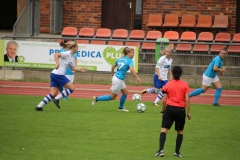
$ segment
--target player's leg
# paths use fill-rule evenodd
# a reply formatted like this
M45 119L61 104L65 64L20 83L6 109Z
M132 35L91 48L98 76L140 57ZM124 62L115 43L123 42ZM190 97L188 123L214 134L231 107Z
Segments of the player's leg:
M153 105L158 106L159 106L158 103L163 97L163 95L162 91L160 91L157 96L153 104ZM169 80L164 80L166 81L160 81L159 84L160 88L163 88L166 84L168 81Z
M159 93L160 89L159 82L161 80L158 80L158 76L155 74L153 77L154 87L150 88L151 87L147 87L140 92L140 95L142 95L146 93L151 93L155 94Z
M127 98L128 92L128 90L124 82L120 85L123 87L120 87L124 89L121 89L122 95L120 99L120 104L118 110L121 111L128 112L129 110L124 107L124 104Z
M214 96L214 100L213 105L216 106L220 106L218 102L221 95L222 90L222 86L220 81L217 76L213 79L213 84L212 82L213 85L216 89Z
M213 79L209 77L207 77L207 76L203 74L202 79L202 87L200 88L198 88L191 92L189 95L190 98L194 96L196 96L200 94L205 92L209 87L211 84Z
M74 74L70 75L65 75L70 81L72 84L74 80ZM67 100L68 98L68 96L66 96L62 98L64 99L62 100Z

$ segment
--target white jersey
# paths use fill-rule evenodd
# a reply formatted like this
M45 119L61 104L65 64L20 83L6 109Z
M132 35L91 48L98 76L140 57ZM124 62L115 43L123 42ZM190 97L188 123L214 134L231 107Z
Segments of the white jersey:
M162 78L162 80L168 80L167 77L167 75L170 68L171 70L171 65L173 61L173 60L170 56L170 59L166 58L165 54L164 56L161 56L158 61L156 65L156 68L158 68L160 73L160 75Z
M67 52L61 52L62 55L59 59L59 64L60 64L58 69L55 69L51 72L58 75L64 75L68 66L74 66L74 62L75 58L74 57L71 53L70 51L65 51Z

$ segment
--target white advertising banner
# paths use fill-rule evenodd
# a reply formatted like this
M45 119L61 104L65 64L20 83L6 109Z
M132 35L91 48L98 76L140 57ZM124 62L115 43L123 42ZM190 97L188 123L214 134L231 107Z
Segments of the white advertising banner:
M0 41L0 66L16 67L27 68L55 68L54 53L58 53L61 48L58 42L47 42L25 41L1 40ZM78 44L79 48L77 52L78 67L84 67L92 71L111 71L111 67L115 62L119 58L122 56L122 50L127 46L122 46L100 45L82 44ZM137 73L138 69L138 47L131 47L135 49L135 55L133 59L134 63L134 68ZM7 52L14 52L14 46L15 48L16 59L12 59L7 56ZM10 41L18 45L13 45L7 49L7 46Z

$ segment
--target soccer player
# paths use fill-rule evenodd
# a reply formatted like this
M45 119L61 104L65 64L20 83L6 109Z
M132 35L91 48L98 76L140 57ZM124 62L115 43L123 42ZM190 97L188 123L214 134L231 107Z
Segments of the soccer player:
M185 124L186 113L185 108L187 108L187 116L190 121L191 117L190 110L189 91L189 87L187 83L179 79L182 74L182 68L178 66L174 66L172 70L173 75L174 79L169 82L164 86L163 91L164 97L163 95L162 104L162 109L161 113L163 114L162 116L162 120L161 131L159 139L159 149L154 156L159 157L163 157L164 155L164 151L163 151L166 138L166 135L168 131L171 127L173 123L174 121L175 123L175 129L177 132L176 145L175 150L174 157L183 157L180 153L180 149L183 139L183 132Z
M222 49L221 48L219 55L214 58L211 62L206 70L203 74L202 79L202 87L194 90L194 91L190 93L189 97L197 96L198 95L202 93L206 92L210 85L212 84L216 89L215 93L214 98L213 106L220 106L218 102L222 91L222 86L220 81L217 75L217 71L218 73L219 71L220 75L224 75L225 69L223 66L223 63L224 59L227 55L227 49L226 47Z
M123 107L126 100L128 94L128 90L125 85L124 80L126 76L127 71L130 69L131 73L135 76L138 82L139 83L140 83L140 79L139 78L134 70L133 58L134 56L134 49L132 48L125 47L123 50L123 57L117 60L113 66L111 67L112 77L112 81L111 94L99 96L97 97L95 96L93 97L92 106L94 106L96 102L103 101L107 101L114 100L118 95L121 90L122 94L122 95L120 99L120 104L118 108L119 111L129 112L129 110ZM117 69L114 75L114 70L116 66L117 68Z
M162 51L163 56L160 57L156 65L155 69L155 73L153 77L154 87L156 88L146 88L143 90L142 90L140 94L142 95L148 92L149 93L158 94L158 95L153 104L153 105L158 106L159 106L158 103L162 98L163 97L163 93L161 92L160 91L161 88L165 86L168 81L168 73L171 81L172 77L172 74L171 67L173 60L171 57L172 52L172 48L169 46Z
M71 81L72 84L74 81L74 74L75 72L68 66L64 75ZM60 50L60 52L64 52L68 50L67 46L68 44L68 42L72 41L69 39L64 39L64 40L60 42L60 46L62 47ZM75 52L74 57L74 66L77 66L77 55ZM63 89L63 86L60 86L59 89L61 93ZM63 100L67 100L67 96L62 98Z
M69 49L69 50L65 52L55 53L54 55L54 59L56 63L55 69L52 72L50 76L51 80L50 81L50 94L46 95L43 99L35 108L35 110L39 111L43 111L42 107L48 103L52 100L58 108L60 108L60 104L59 106L58 100L65 96L67 96L71 94L75 89L73 84L70 81L64 74L65 73L68 66L70 66L72 70L76 71L85 72L86 72L86 68L76 68L74 65L74 52L75 54L78 49L78 46L76 42L73 41L69 41L67 46ZM64 86L65 89L59 94L57 95L60 86Z

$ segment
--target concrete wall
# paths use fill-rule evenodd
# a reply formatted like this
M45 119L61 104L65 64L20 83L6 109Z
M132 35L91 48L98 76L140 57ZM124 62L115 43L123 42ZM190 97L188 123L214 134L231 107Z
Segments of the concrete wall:
M50 79L50 72L52 71L33 71L7 70L0 70L0 79L3 80L8 80L15 79L13 80L28 79L51 80ZM75 80L78 81L87 82L91 82L106 81L111 82L111 74L106 73L94 72L90 72L86 73L76 73L75 76ZM231 78L222 76L224 77L220 77L221 82L223 86L240 86L240 77L235 77ZM181 79L189 83L189 85L201 85L201 80L202 80L201 76L189 76L183 75ZM152 83L152 80L153 74L138 74L143 84L144 83ZM126 82L136 83L136 81L135 77L131 75L127 75L126 80Z

